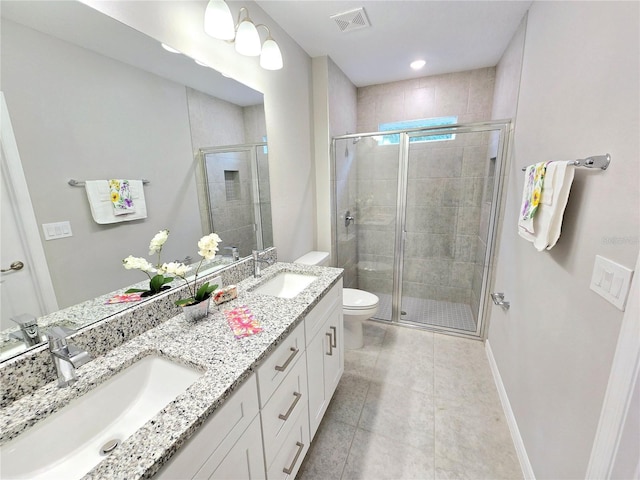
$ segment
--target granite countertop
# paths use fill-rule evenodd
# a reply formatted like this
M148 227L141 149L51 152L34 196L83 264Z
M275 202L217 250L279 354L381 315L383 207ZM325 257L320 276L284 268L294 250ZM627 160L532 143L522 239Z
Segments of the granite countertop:
M0 410L0 445L9 441L23 431L145 356L156 354L203 371L204 375L125 441L110 455L86 475L85 479L150 478L203 423L256 369L342 276L342 269L281 263L263 269L261 278L247 278L238 284L238 298L219 307L212 304L208 318L196 323L187 322L182 313L77 369L79 380L69 388L58 388L54 381ZM270 279L281 271L311 274L319 277L294 298L286 299L258 294L251 291L255 286ZM235 338L225 319L223 310L246 304L251 309L263 329L261 333L240 339Z

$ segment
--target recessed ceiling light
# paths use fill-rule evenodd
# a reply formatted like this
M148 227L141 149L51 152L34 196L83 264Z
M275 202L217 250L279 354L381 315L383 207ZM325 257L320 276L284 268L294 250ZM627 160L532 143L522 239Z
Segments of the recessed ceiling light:
M197 64L201 66L211 68L207 64L196 59L194 59L194 62Z
M173 48L163 43L161 43L162 48L163 48L168 51L172 53L181 53L180 51Z
M426 63L424 60L414 60L410 65L411 68L415 70L418 70L424 67Z

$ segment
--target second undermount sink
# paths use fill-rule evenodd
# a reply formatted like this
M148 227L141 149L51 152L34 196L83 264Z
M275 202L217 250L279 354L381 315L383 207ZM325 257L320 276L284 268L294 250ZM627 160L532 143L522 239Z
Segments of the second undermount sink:
M151 355L143 358L32 427L0 448L0 479L77 479L85 475L109 454L103 450L118 449L117 445L128 438L197 380L204 373L159 356Z
M259 285L253 292L283 298L293 298L301 292L319 277L312 275L301 274L290 272L280 272L274 277Z

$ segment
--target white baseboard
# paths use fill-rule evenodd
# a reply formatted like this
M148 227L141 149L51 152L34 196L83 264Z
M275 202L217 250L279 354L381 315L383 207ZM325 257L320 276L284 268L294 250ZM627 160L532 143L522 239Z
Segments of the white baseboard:
M488 340L488 338L485 343L485 349L488 360L503 409L510 431L513 443L519 460L523 475L525 480L535 480L535 476L530 462L513 412L503 383Z

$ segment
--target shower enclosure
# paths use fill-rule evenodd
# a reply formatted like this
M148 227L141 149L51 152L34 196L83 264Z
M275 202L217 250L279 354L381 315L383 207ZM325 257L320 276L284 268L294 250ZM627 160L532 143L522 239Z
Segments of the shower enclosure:
M376 320L401 323L470 336L483 336L483 315L501 181L509 124L503 121L335 136L332 143L334 228L333 245L337 266L345 269L344 287L359 288L376 294L380 300Z
M205 197L203 205L206 205L206 222L210 232L216 232L223 240L224 248L237 247L241 257L250 255L253 250L266 248L273 245L267 143L256 143L205 148L200 149L203 184L199 189ZM227 255L231 252L220 252Z

